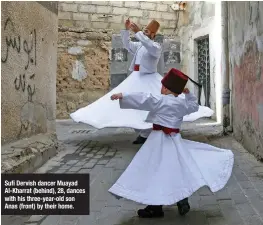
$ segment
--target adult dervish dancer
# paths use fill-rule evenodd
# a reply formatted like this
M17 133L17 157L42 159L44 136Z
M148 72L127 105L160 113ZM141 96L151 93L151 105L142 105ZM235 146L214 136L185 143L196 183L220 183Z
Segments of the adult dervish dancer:
M101 98L89 105L76 111L69 116L76 122L81 122L92 126L98 129L113 127L123 127L132 128L139 133L138 138L132 143L137 144L143 144L146 140L152 130L152 124L144 122L149 112L131 109L121 110L119 104L110 100L110 96L114 93L120 93L124 91L127 93L136 92L145 92L155 94L160 94L162 76L157 71L157 66L162 53L162 48L160 44L154 41L154 39L160 26L156 20L152 20L142 32L136 24L127 19L125 23L125 28L127 29L121 31L121 35L124 48L134 56L129 69L132 73L119 85ZM212 116L214 112L209 108L204 106L200 106L198 111L184 117L182 120L190 122L203 117L208 117ZM139 42L134 42L130 41L130 37L129 29L135 33L135 38L139 40ZM185 98L184 94L182 94L178 97Z

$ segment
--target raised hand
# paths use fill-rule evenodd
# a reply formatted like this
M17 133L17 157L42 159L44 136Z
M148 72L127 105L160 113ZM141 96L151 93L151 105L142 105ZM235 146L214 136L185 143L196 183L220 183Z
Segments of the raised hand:
M125 26L126 30L130 29L131 21L130 23L129 17L125 22Z
M135 23L131 23L130 25L130 29L135 33L136 33L140 31L140 29Z
M111 96L111 100L116 100L124 98L123 97L122 93L117 93L119 94L114 94Z
M186 87L183 91L183 93L188 94L190 93L189 89L187 88Z

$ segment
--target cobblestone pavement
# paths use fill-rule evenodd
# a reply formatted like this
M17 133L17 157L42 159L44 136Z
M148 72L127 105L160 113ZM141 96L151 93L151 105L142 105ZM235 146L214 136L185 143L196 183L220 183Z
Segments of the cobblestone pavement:
M91 187L90 216L31 216L28 221L24 222L20 219L20 224L37 225L131 225L146 225L150 224L159 225L259 225L263 225L263 164L259 162L231 137L218 137L210 138L196 137L195 140L206 142L219 147L232 149L235 155L235 164L232 176L227 185L224 189L214 194L210 192L208 188L203 188L190 197L191 211L184 217L180 217L177 212L177 206L165 207L165 217L161 219L141 219L137 218L136 213L137 209L145 206L123 199L117 200L107 191L125 169L140 147L130 144L136 136L133 132L127 129L105 129L98 131L91 129L84 125L79 125L67 123L59 123L57 128L58 136L64 147L57 155L40 168L37 172L58 173L90 173ZM12 225L20 225L16 221ZM2 217L2 225L11 225L3 223Z

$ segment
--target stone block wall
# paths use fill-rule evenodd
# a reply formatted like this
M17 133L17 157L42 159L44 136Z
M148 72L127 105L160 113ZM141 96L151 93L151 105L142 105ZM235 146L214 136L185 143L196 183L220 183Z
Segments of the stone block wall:
M263 2L228 2L229 12L229 43L230 67L230 71L232 87L232 107L233 129L235 137L250 151L257 157L262 160L263 158Z
M172 33L175 25L175 19L176 14L170 7L174 2L158 1L160 2L152 1L96 1L76 1L72 2L68 1L59 1L59 25L69 27L79 27L83 28L104 29L112 29L117 34L123 27L124 22L128 17L134 22L143 26L147 25L151 19L156 19L160 22L161 26L160 31L166 34Z
M30 137L37 134L55 134L56 130L56 126L55 122L56 116L56 73L57 65L58 7L57 2L20 2L6 1L1 3L1 108L1 122L2 133L1 137L2 145L12 143L23 138Z

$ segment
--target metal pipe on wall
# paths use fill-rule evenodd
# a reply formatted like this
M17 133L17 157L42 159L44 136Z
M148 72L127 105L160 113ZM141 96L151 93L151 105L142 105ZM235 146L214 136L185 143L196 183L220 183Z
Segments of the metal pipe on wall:
M230 129L229 131L233 132L233 106L232 108L233 104L233 92L230 90L233 90L233 79L232 81L233 76L229 72L229 76L228 78L229 82L230 96L229 110L230 120L229 129ZM230 25L230 4L228 1L228 35L229 33L230 27L229 23ZM230 71L231 71L231 63L228 64L229 71ZM229 35L228 37L228 44L229 42ZM230 61L230 56L228 61L229 63ZM228 54L229 52L229 47L228 49Z
M232 131L232 129L230 125L230 99L229 68L229 56L228 35L228 3L227 1L223 1L221 6L222 12L221 16L222 18L222 62L222 82L223 86L222 91L222 108L222 122L224 130L224 134L230 131Z

